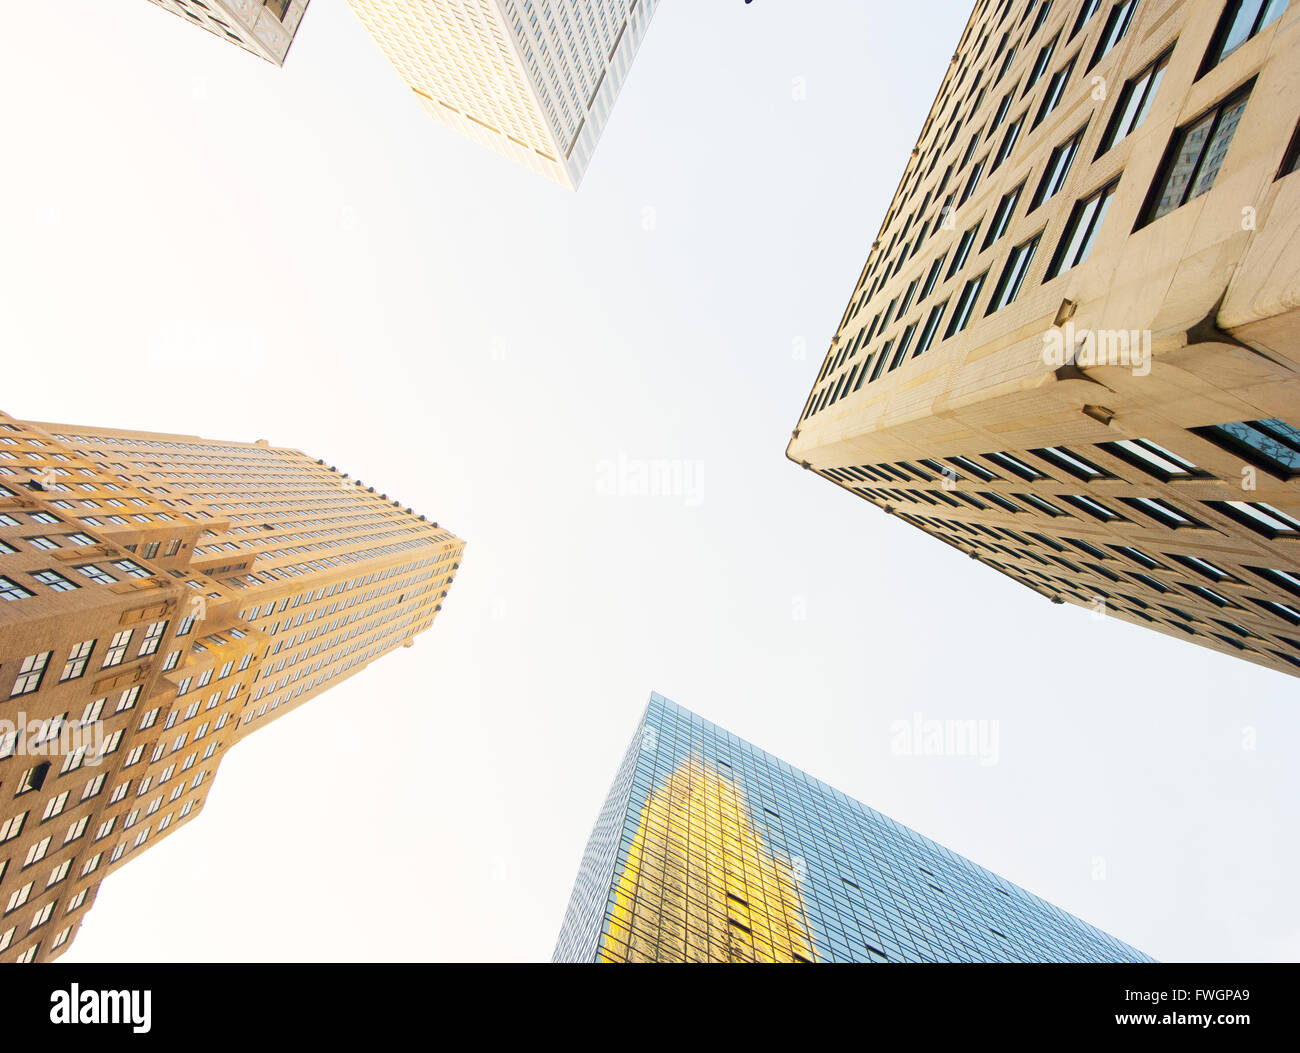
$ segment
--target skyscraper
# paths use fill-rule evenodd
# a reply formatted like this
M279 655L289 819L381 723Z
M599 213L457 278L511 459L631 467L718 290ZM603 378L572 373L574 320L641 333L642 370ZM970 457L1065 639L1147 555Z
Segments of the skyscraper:
M1051 962L1151 961L1147 956L654 693L618 771L589 841L553 956L563 962L915 962L936 961Z
M578 188L659 0L348 0L352 7L429 115L442 124L569 189Z
M310 0L152 0L157 6L183 17L198 26L278 66L282 66Z
M0 601L0 691L0 961L49 960L65 951L106 876L198 814L228 747L431 627L452 580L465 544L435 523L302 452L258 443L215 442L189 436L27 423L0 413Z
M790 459L1057 603L1072 602L1293 675L1300 675L1300 134L1300 17L1287 0L983 0L975 6L788 446Z

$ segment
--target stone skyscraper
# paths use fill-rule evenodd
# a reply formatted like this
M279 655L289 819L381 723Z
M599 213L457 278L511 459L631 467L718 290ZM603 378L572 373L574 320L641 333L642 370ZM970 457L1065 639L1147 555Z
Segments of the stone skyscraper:
M238 740L314 697L433 625L465 545L447 530L302 452L257 443L217 442L186 436L22 422L0 413L0 961L47 960L65 951L106 876L198 814L225 751Z
M228 41L278 66L283 64L310 0L151 0L155 4Z
M354 10L429 115L441 124L569 189L578 188L659 0L348 0Z
M1082 605L1292 675L1300 675L1300 41L1300 12L1284 0L983 0L975 6L787 449L790 459L1050 599Z

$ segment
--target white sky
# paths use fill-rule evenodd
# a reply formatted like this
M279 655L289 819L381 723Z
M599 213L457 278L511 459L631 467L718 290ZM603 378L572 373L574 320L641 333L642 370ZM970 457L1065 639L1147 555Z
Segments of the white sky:
M0 405L18 417L200 434L297 446L397 497L468 539L467 555L436 628L402 651L239 745L223 764L203 816L106 882L66 961L549 959L589 830L650 691L654 689L1162 960L1296 959L1300 944L1297 681L1145 630L1056 606L787 462L782 451L970 10L970 0L898 4L875 0L664 0L579 194L569 194L434 125L422 112L341 0L314 0L283 71L261 62L141 0L9 4L0 50L4 161L0 166ZM891 754L891 722L924 717L999 721L999 763ZM608 493L601 465L620 459L698 464L701 499Z

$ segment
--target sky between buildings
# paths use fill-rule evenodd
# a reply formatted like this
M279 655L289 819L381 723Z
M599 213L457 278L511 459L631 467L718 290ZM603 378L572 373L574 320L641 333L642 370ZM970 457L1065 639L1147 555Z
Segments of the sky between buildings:
M180 432L301 447L466 537L467 555L434 630L233 749L200 818L106 882L66 961L549 959L588 833L651 689L661 693L1162 960L1295 960L1300 944L1297 897L1300 716L1295 679L1040 597L787 462L783 450L970 11L971 1L664 0L579 193L572 195L431 123L341 0L314 1L281 71L140 0L13 5L0 46L5 161L0 167L0 405L19 418ZM900 754L897 727L918 719L996 721L997 759ZM679 472L676 493L639 493L638 481L659 467Z

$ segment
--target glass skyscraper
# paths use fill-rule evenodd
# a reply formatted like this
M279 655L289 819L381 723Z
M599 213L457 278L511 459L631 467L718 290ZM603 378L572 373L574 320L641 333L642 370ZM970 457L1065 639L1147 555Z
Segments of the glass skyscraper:
M654 693L589 839L554 954L559 962L1149 962L1150 957Z

